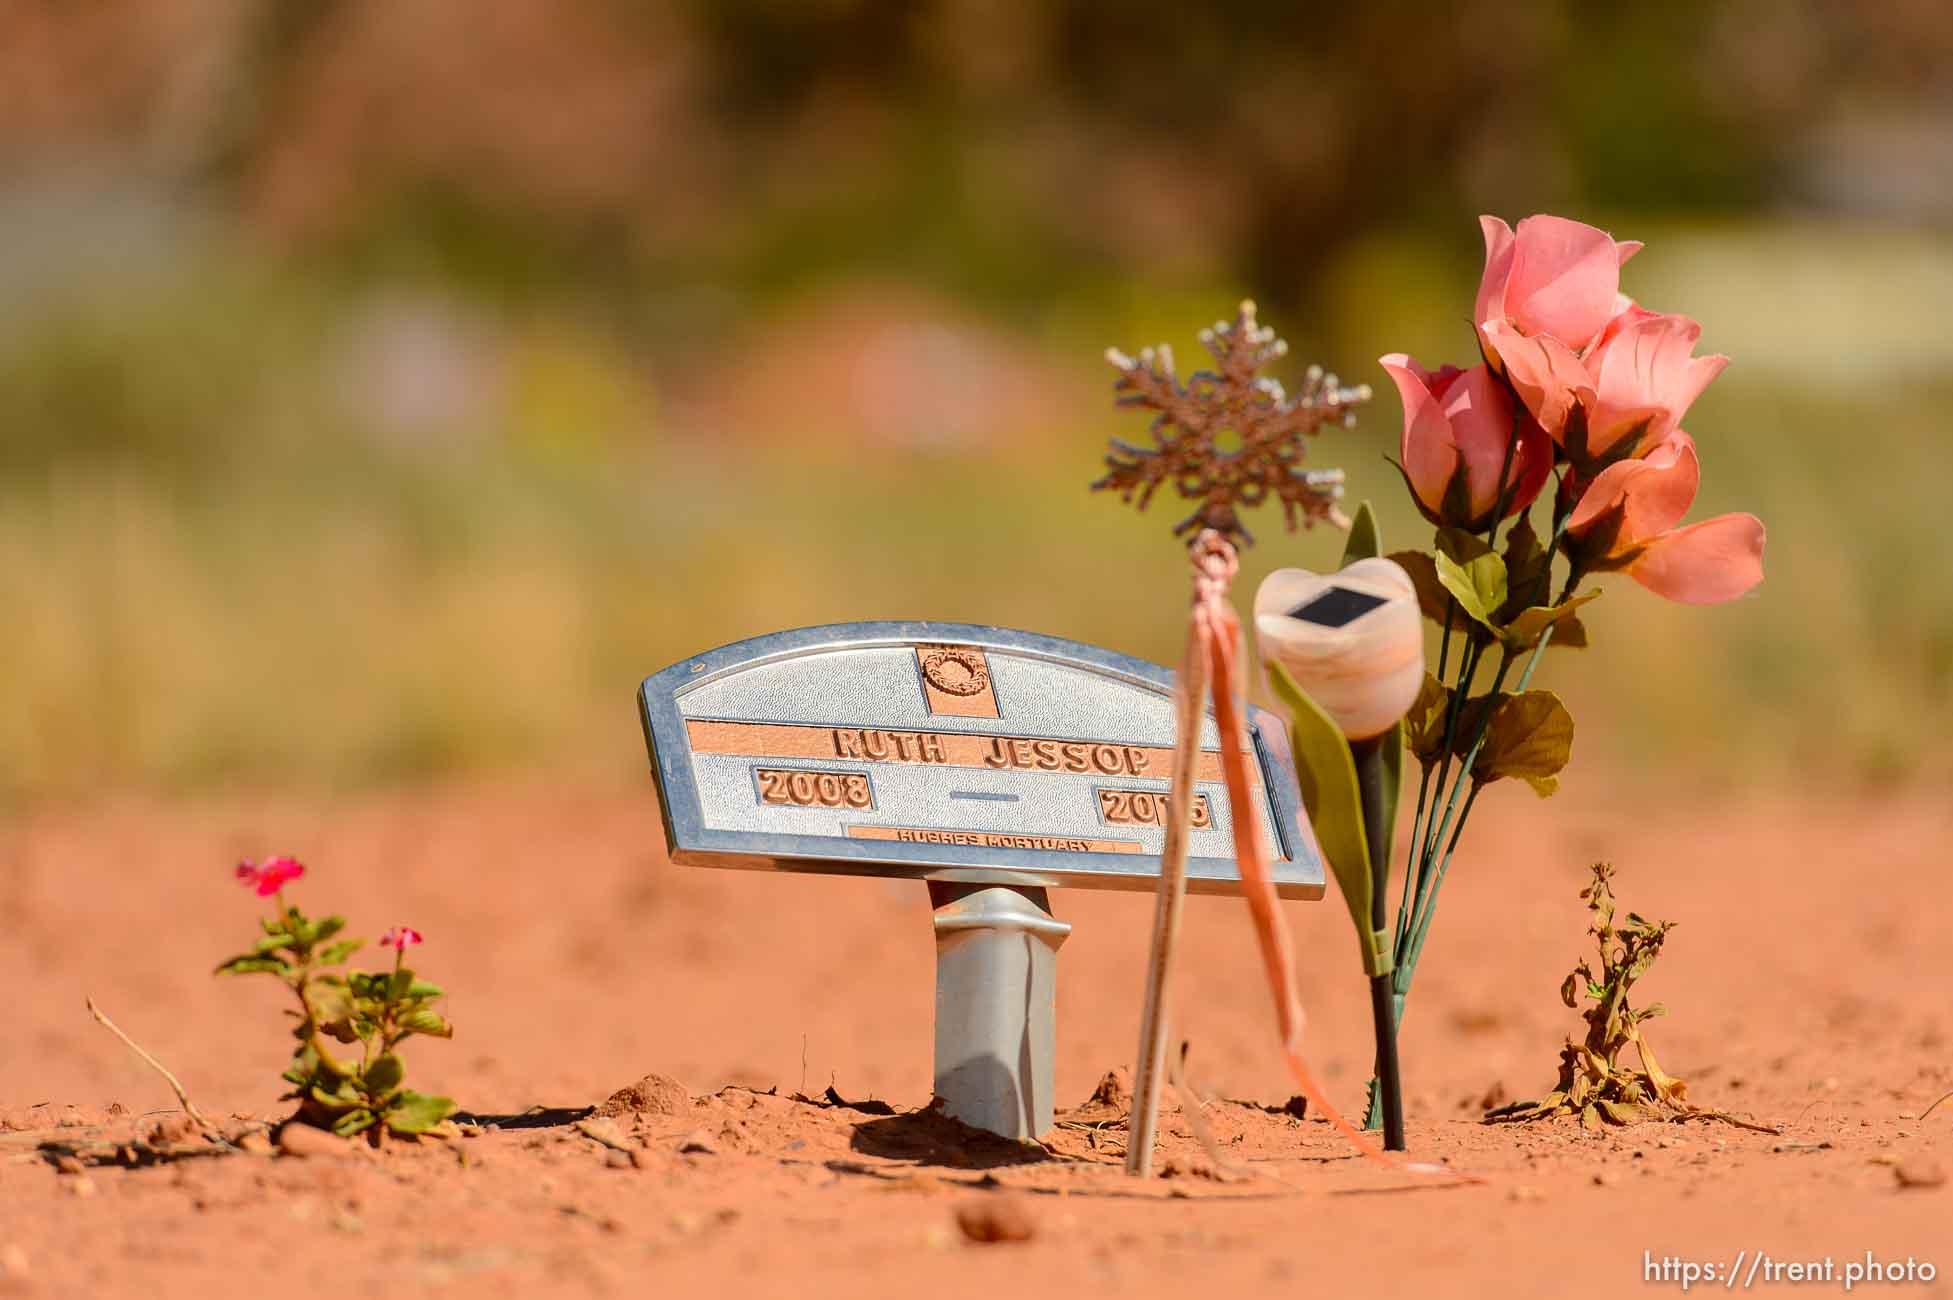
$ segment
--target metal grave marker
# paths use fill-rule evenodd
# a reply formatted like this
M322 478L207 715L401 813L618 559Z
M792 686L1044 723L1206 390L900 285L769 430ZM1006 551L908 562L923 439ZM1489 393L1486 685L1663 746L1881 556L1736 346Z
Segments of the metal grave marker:
M1055 1026L1055 954L1071 926L1052 917L1046 890L1057 885L1152 891L1157 878L1173 749L1172 672L1162 667L1090 645L1002 628L931 622L868 622L785 631L744 641L681 661L643 681L640 705L671 858L690 865L912 878L929 883L938 951L935 1089L952 1116L1010 1137L1033 1138L1051 1126ZM1324 893L1323 861L1302 811L1285 727L1271 713L1250 709L1259 819L1281 895L1316 899ZM1210 714L1204 723L1187 875L1192 892L1232 892L1238 885L1215 727Z

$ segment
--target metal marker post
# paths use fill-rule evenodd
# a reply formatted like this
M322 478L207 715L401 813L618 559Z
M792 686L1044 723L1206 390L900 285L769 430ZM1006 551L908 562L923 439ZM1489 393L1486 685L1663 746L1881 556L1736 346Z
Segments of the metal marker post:
M929 882L937 950L934 1093L944 1101L946 1114L967 1124L1019 1140L1033 1141L1051 1127L1054 1117L1055 957L1072 926L1051 916L1046 889Z

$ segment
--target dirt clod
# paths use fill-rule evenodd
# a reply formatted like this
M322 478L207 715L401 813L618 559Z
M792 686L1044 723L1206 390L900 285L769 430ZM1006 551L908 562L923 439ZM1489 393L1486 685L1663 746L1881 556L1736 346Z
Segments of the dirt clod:
M1088 1104L1102 1106L1124 1111L1129 1110L1132 1103L1132 1084L1130 1071L1123 1067L1113 1067L1102 1076L1088 1100Z
M1947 1182L1947 1174L1944 1166L1929 1158L1913 1157L1902 1161L1894 1167L1894 1174L1900 1188L1923 1189L1940 1187Z
M301 1122L293 1121L282 1125L276 1135L277 1148L286 1156L304 1158L343 1158L352 1155L351 1145L347 1140Z
M173 1114L165 1117L158 1122L150 1132L149 1139L153 1144L161 1145L185 1141L198 1131L197 1126L186 1114Z
M264 1133L252 1132L245 1134L237 1139L235 1145L247 1154L258 1156L271 1156L275 1149L270 1139Z
M986 1195L958 1206L955 1212L956 1223L965 1237L972 1242L982 1244L997 1244L1030 1241L1036 1234L1036 1225L1028 1206L1021 1196L1005 1193Z
M615 1118L626 1115L680 1115L690 1111L692 1100L687 1089L675 1080L660 1074L653 1073L646 1075L635 1083L613 1093L597 1110L597 1115L606 1118Z
M681 1154L718 1154L718 1147L703 1130L696 1130L680 1139L676 1149Z

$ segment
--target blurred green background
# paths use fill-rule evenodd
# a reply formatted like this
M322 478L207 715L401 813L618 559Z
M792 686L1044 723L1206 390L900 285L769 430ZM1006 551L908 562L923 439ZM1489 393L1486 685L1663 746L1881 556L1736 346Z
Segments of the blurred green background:
M1169 500L1144 517L1087 491L1107 436L1144 426L1113 411L1103 348L1172 341L1190 369L1196 330L1251 294L1293 347L1290 382L1309 359L1381 391L1358 430L1323 435L1310 454L1383 506L1388 543L1424 542L1393 469L1399 411L1376 356L1469 361L1481 213L1561 212L1648 242L1623 286L1646 304L1694 315L1733 365L1689 417L1706 469L1697 515L1750 508L1771 527L1765 587L1735 606L1681 610L1620 579L1590 617L1596 648L1556 655L1541 679L1568 692L1584 727L1569 786L1944 782L1953 771L1953 598L1946 496L1953 487L1953 15L1940 0L1276 5L1213 7L1087 0L701 0L660 6L609 0L19 0L0 12L0 798L16 802L108 789L387 783L482 769L642 772L631 692L638 678L694 650L799 623L922 616L1032 627L1171 661L1186 589ZM1272 566L1332 564L1338 537L1287 534L1263 517L1241 595Z

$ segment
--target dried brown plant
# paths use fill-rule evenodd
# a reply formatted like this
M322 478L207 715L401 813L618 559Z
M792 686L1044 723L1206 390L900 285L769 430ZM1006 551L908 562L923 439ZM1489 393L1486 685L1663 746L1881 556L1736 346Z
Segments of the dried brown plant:
M1600 962L1599 974L1582 958L1563 983L1560 996L1569 1008L1579 1009L1583 997L1594 1003L1581 1012L1588 1029L1581 1043L1568 1039L1562 1048L1559 1078L1553 1091L1540 1100L1520 1102L1486 1112L1485 1122L1513 1122L1576 1116L1587 1130L1652 1120L1711 1119L1770 1134L1779 1131L1688 1102L1686 1082L1662 1070L1641 1025L1667 1011L1660 1002L1637 1009L1629 1003L1630 988L1654 965L1673 921L1650 921L1630 911L1623 925L1614 926L1615 904L1611 890L1612 866L1599 862L1592 867L1593 882L1580 893L1591 914L1589 930L1596 940ZM1642 1068L1632 1070L1620 1058L1633 1045Z

